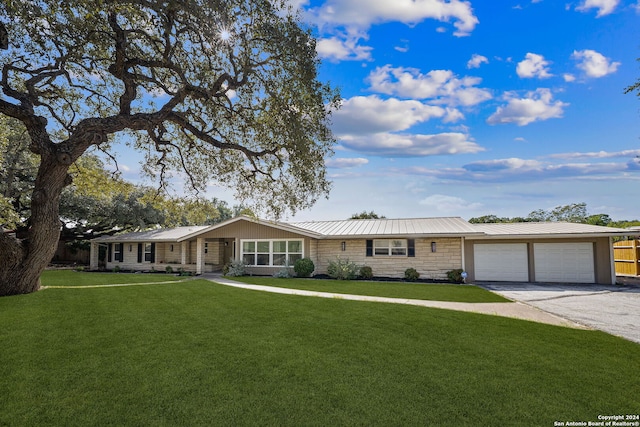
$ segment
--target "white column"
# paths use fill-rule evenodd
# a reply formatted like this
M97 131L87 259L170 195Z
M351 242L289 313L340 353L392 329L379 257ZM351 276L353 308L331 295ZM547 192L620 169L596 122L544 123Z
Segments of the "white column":
M204 259L205 261L204 252L204 238L199 237L197 238L196 257L196 274L202 274L204 271Z
M183 266L187 264L188 247L188 243L187 241L183 241L182 243L181 241L181 263Z
M95 242L91 242L90 249L90 269L92 270L96 270L98 269L99 259L99 244Z

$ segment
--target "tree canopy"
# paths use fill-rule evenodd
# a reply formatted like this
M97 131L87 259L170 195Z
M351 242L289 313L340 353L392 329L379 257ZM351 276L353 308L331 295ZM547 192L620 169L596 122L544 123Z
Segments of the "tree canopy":
M367 212L366 210L359 213L352 214L352 216L348 219L383 219L387 217L383 216L377 214L373 211Z
M59 203L62 189L73 181L68 169L91 147L114 156L123 143L145 155L144 171L154 181L165 187L176 170L185 175L190 186L202 190L211 180L235 189L238 200L249 201L254 209L271 213L274 217L311 206L320 197L328 195L330 185L326 177L325 158L331 154L334 140L328 126L330 111L338 105L338 92L318 80L315 41L309 30L302 26L286 0L144 0L6 0L0 3L0 21L7 38L0 51L0 113L23 123L29 136L29 150L38 157L37 172L30 201L29 236L22 242L12 242L0 232L0 295L37 290L39 275L53 253L59 232Z
M636 224L637 220L627 221L613 221L608 214L589 214L587 210L587 204L585 202L558 206L550 210L539 209L533 211L526 217L499 217L495 215L486 215L469 219L469 223L504 223L527 222L564 222L581 223L595 225L625 228Z

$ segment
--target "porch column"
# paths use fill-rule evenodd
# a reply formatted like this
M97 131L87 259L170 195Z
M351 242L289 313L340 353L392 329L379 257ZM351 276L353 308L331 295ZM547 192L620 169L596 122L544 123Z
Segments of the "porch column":
M96 270L98 269L99 261L99 244L95 242L91 242L90 249L90 270Z
M205 261L204 252L204 238L199 237L197 238L196 257L196 274L202 274L204 270L204 259Z
M187 241L183 241L182 243L181 241L181 263L182 265L186 265L188 261L187 262L188 247L188 243Z
M241 254L241 249L242 251L240 240L240 238L235 238L234 257L235 260L240 260L242 259Z

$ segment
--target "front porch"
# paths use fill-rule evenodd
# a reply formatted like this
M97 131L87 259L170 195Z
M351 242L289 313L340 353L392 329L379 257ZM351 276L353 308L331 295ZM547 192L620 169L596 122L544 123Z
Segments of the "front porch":
M169 266L173 272L184 271L199 274L221 271L225 264L235 257L236 239L230 238L199 238L177 242L112 242L108 243L92 242L90 265L90 270L111 270L115 269L129 271L154 271L165 272Z

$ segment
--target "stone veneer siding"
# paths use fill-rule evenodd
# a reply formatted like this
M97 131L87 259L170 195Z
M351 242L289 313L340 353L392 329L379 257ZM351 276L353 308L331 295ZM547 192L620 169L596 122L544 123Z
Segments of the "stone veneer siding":
M414 268L419 272L422 279L446 280L448 271L462 268L462 246L461 238L416 238L415 243L415 257L401 256L366 256L366 239L349 240L318 240L312 246L311 255L316 267L315 274L326 274L329 262L338 256L360 265L371 266L374 276L402 278L406 269ZM431 252L431 242L436 242L436 252ZM345 251L340 250L342 241L346 243Z

